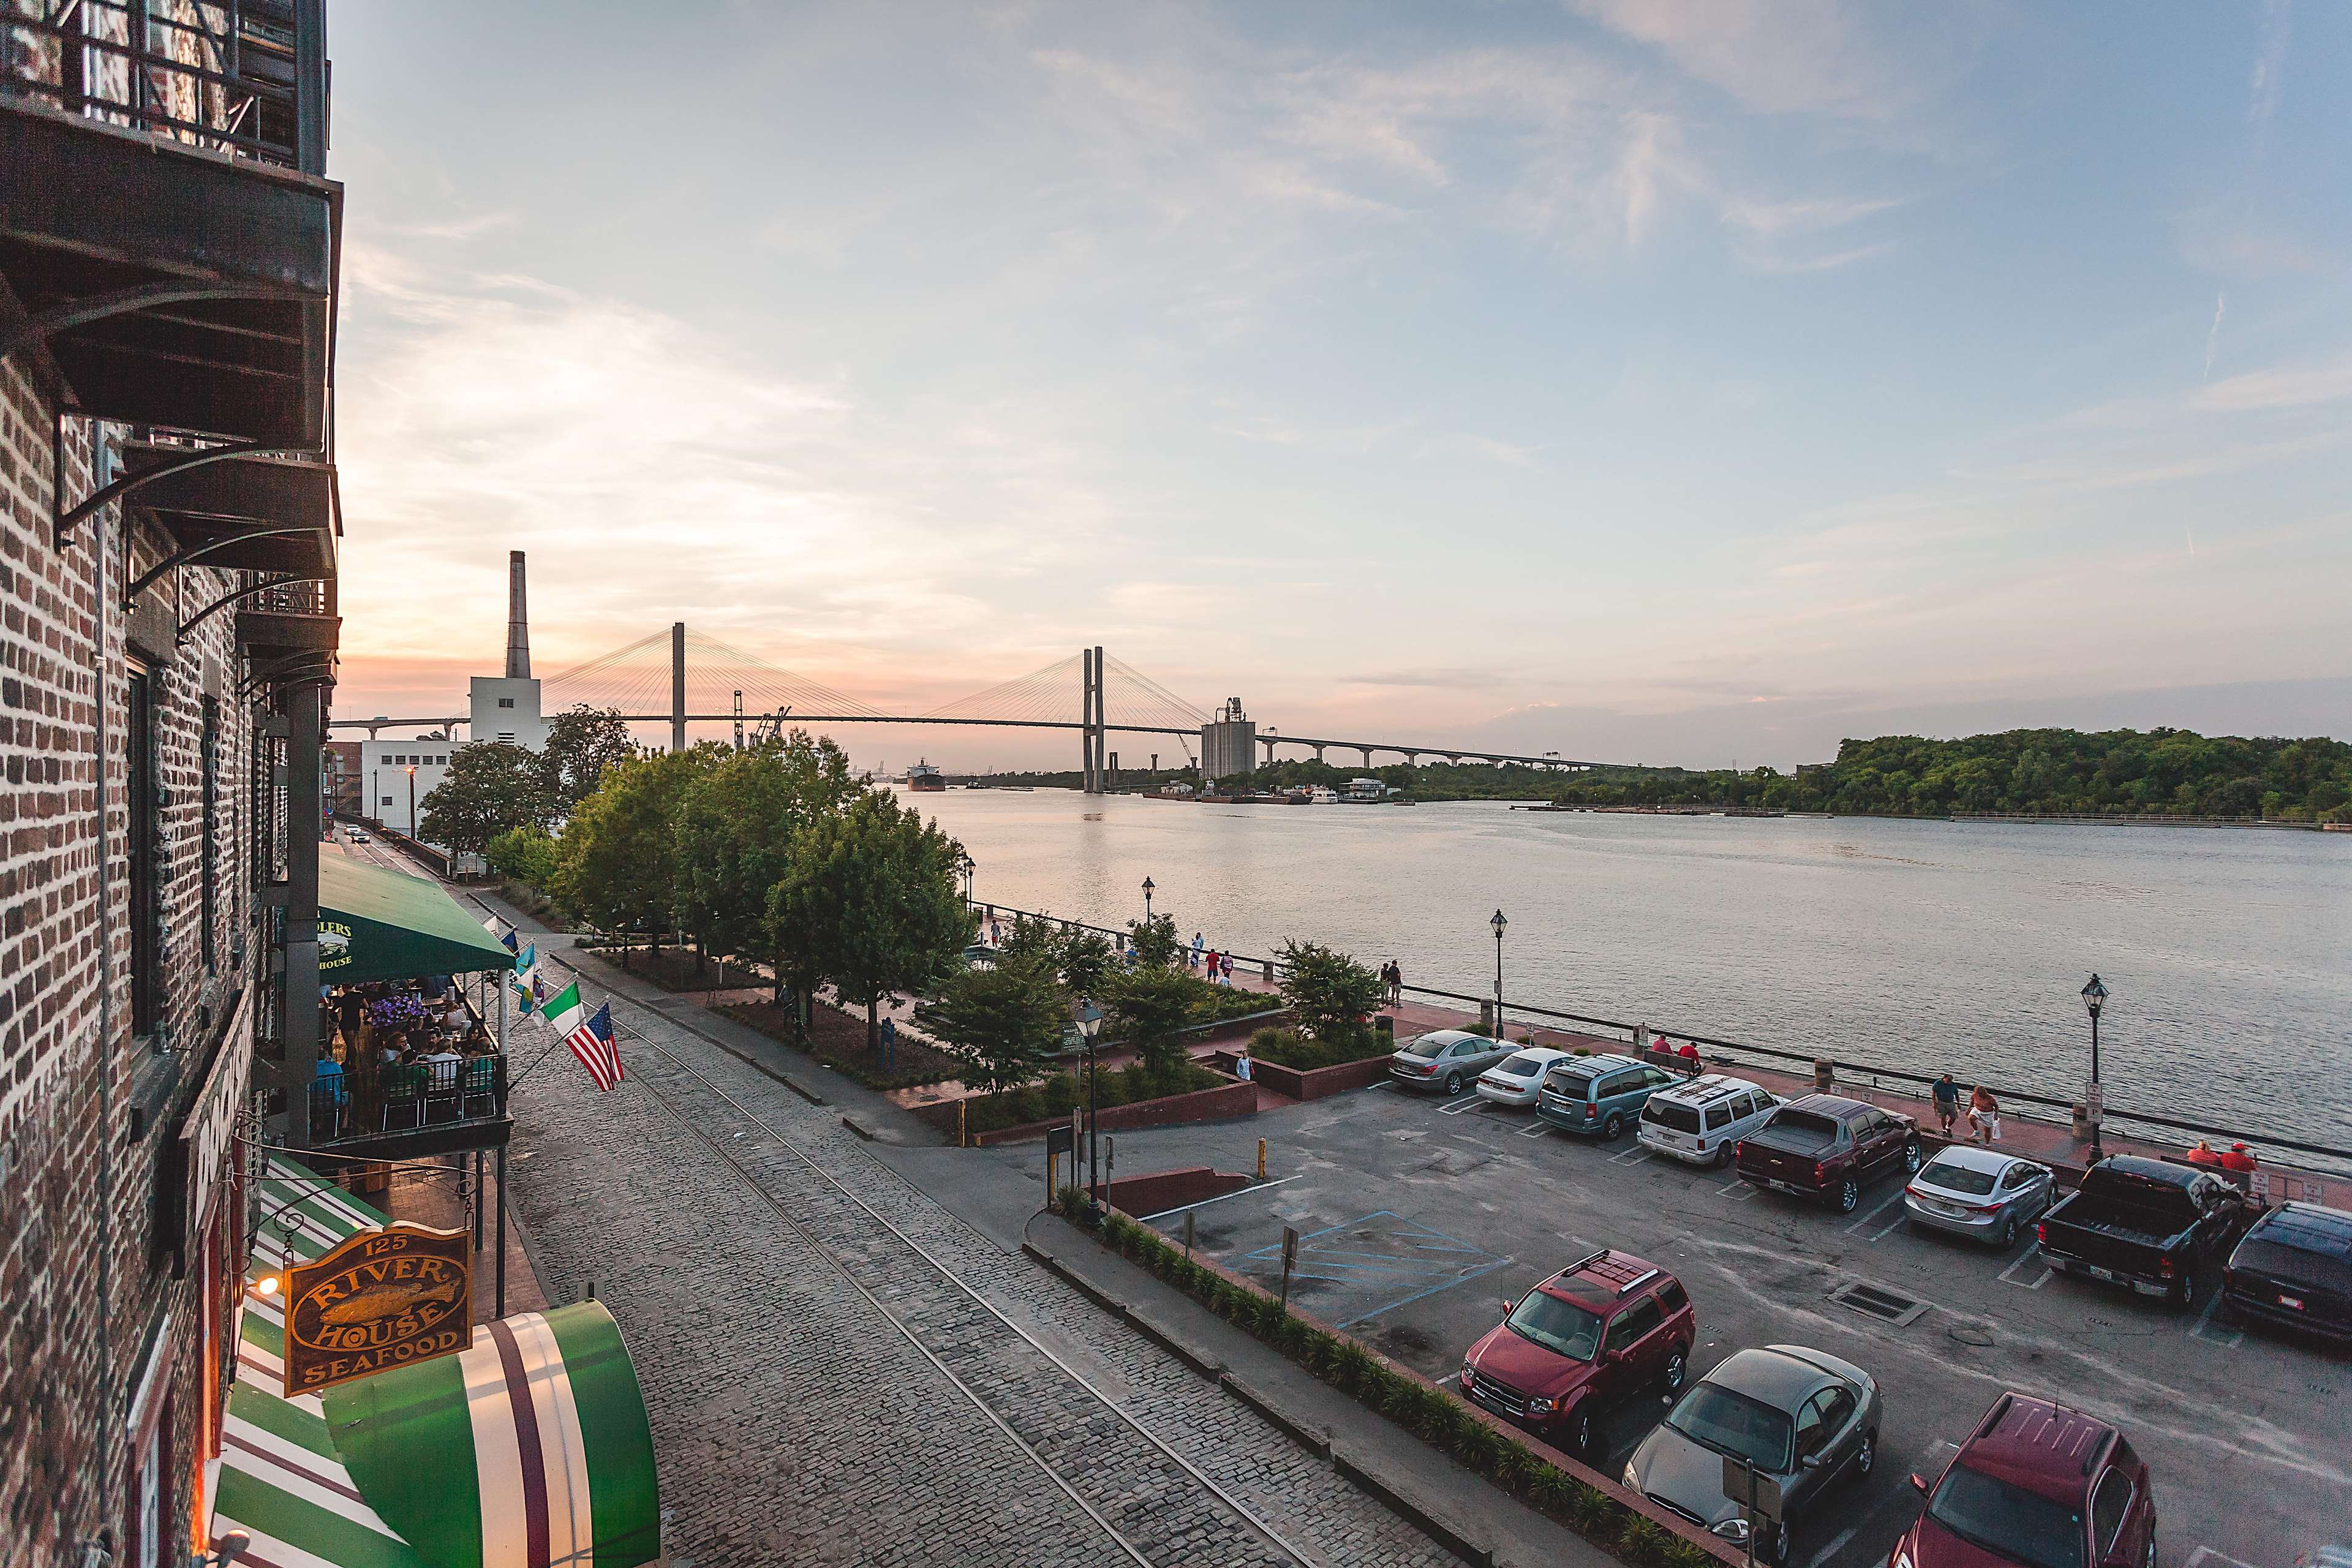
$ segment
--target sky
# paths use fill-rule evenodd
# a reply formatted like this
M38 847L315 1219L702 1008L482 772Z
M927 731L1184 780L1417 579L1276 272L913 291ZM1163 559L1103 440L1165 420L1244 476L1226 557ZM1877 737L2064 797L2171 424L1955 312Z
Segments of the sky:
M666 4L656 29L638 5L338 0L331 172L347 185L336 395L344 521L342 715L456 712L468 676L499 671L508 549L529 552L535 666L543 677L677 621L890 712L919 712L1097 644L1205 710L1232 696L1281 731L1698 766L1821 761L1843 736L2063 723L2352 736L2352 7L2255 4L1892 6L1824 0L1603 0L1455 5ZM856 760L1075 766L1068 736L843 731Z

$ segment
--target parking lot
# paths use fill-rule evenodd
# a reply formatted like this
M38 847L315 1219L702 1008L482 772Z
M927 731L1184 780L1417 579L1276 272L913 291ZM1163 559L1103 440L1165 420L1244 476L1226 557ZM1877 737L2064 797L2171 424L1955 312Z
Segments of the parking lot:
M2352 1538L2352 1369L2341 1353L2225 1330L2211 1318L2211 1286L2189 1314L2049 1271L2028 1239L2005 1253L1907 1231L1896 1176L1880 1180L1849 1217L1747 1187L1728 1171L1696 1170L1650 1155L1632 1140L1601 1145L1540 1127L1528 1113L1400 1092L1381 1086L1235 1124L1119 1134L1117 1163L1122 1174L1196 1163L1250 1169L1259 1136L1270 1142L1268 1184L1192 1210L1199 1248L1271 1288L1279 1282L1282 1226L1301 1235L1290 1299L1434 1379L1451 1380L1467 1346L1497 1321L1501 1301L1586 1251L1621 1247L1681 1276L1700 1314L1694 1377L1745 1344L1809 1344L1856 1362L1879 1378L1887 1402L1880 1465L1796 1529L1791 1562L1815 1568L1881 1564L1918 1509L1909 1474L1934 1476L1999 1392L2009 1387L2055 1398L2121 1426L2152 1467L2161 1563L2183 1568L2284 1568L2314 1547ZM1610 1415L1599 1467L1613 1476L1664 1410L1663 1399L1646 1395ZM1861 1283L1874 1311L1835 1299Z

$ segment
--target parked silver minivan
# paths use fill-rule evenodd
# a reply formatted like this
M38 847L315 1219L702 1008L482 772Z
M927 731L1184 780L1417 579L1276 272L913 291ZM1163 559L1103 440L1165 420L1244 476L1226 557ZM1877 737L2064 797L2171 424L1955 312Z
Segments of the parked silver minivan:
M1721 1074L1706 1074L1653 1094L1643 1108L1637 1136L1641 1144L1669 1158L1703 1166L1718 1166L1730 1161L1737 1141L1760 1127L1780 1100L1751 1081Z

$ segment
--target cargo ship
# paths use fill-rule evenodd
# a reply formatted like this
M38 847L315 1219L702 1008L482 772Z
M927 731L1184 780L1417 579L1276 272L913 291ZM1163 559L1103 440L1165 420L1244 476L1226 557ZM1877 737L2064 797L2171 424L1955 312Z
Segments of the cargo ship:
M944 793L947 787L945 779L940 771L923 760L908 768L907 778L908 788L912 793Z

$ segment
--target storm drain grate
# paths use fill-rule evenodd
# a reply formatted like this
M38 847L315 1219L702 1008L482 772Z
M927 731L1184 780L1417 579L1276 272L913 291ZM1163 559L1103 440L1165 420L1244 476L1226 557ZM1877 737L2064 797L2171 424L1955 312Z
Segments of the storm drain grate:
M1900 1327L1908 1325L1929 1310L1929 1303L1866 1283L1855 1283L1832 1293L1830 1299L1850 1309Z

